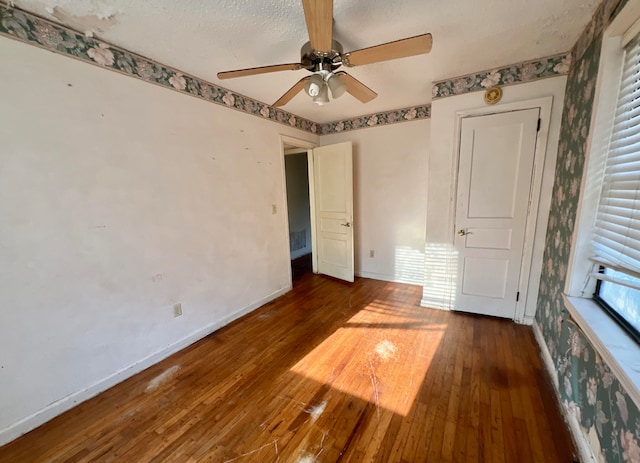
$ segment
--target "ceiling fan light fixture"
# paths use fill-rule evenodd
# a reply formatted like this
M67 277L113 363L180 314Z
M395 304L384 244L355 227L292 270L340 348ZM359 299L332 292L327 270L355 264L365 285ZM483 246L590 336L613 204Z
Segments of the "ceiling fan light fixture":
M326 83L331 91L331 94L334 99L338 98L344 94L346 90L346 84L336 75L330 72L326 79Z
M322 89L325 85L323 77L320 74L314 73L309 78L305 86L305 90L308 95L313 98L318 97L322 91Z
M316 104L320 106L322 106L328 103L329 103L328 90L328 86L323 82L320 88L320 91L318 95L313 97L312 101Z
M346 92L365 104L377 97L377 93L349 74L343 71L335 72L342 66L352 67L359 66L425 54L431 51L433 39L431 34L427 33L351 51L345 53L339 41L335 40L333 22L334 0L302 0L309 41L303 44L300 50L300 61L296 63L289 63L218 72L218 79L249 76L287 70L306 70L313 74L299 80L273 104L282 107L304 89L306 94L319 106L329 103L329 90L334 100Z

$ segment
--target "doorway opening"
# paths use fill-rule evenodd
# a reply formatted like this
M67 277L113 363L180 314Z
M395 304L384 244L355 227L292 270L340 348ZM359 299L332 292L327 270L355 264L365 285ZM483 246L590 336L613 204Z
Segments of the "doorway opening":
M281 135L283 159L283 178L285 197L287 208L286 225L287 241L290 245L289 258L294 261L295 269L291 268L290 276L298 277L309 273L309 259L311 263L311 271L350 282L354 282L353 199L352 147L351 141L319 147L311 143Z
M293 282L313 271L312 262L312 251L311 214L309 180L309 167L307 149L293 146L285 143L284 148L285 177L286 181L287 204L291 269Z

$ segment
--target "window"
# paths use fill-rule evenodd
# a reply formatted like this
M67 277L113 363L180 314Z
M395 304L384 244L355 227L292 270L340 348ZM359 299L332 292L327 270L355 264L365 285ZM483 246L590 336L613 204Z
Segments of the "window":
M611 316L623 326L636 341L640 343L640 34L636 34L625 46L620 88L614 113L610 138L602 182L602 188L595 223L591 260L599 266L600 271L591 275L598 280L594 297Z
M640 290L634 288L620 283L614 283L614 281L628 282L631 284L639 284L640 280L610 269L605 267L601 267L601 272L608 278L612 278L612 280L599 280L594 297L609 314L628 331L631 336L640 344Z

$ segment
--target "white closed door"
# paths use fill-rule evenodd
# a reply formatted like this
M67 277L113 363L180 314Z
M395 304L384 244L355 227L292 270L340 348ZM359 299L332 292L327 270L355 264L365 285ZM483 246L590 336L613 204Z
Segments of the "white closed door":
M317 253L317 272L350 282L354 282L353 203L352 150L351 141L337 144L320 147L313 150L313 160L315 203L315 210Z
M528 213L538 126L539 108L466 118L462 119L456 213L455 236L455 248L458 258L458 269L455 299L453 305L456 310L514 319L518 297L526 224Z

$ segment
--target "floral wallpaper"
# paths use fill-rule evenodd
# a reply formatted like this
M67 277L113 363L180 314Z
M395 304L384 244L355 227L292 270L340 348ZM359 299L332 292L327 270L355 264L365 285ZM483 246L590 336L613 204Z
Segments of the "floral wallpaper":
M362 128L365 128L401 122L430 118L431 114L431 105L418 106L390 111L362 116L350 119L323 124L320 127L319 133L323 135L331 133L335 133Z
M598 37L602 33L605 28L617 15L624 7L627 3L627 0L604 0L599 7L591 21L587 26L577 41L573 49L573 55L577 57L583 56L586 50Z
M511 65L503 68L466 75L434 83L432 90L434 99L450 96L459 95L475 91L480 91L495 86L502 86L532 81L548 77L552 77L568 74L571 64L571 54L564 53L557 55Z
M543 273L541 279L536 319L541 329L558 374L561 399L568 411L577 418L594 452L601 462L640 463L640 414L637 406L630 398L618 380L565 310L562 295L565 282L585 158L594 98L603 28L621 7L618 1L605 0L577 43L573 53L574 63L569 73L566 91L552 202L546 238Z

